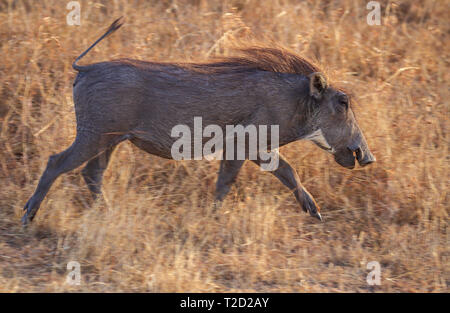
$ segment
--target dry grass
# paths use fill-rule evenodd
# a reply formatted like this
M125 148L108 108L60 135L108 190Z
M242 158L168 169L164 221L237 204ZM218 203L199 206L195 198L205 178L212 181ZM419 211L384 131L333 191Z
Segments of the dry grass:
M449 139L449 3L445 1L382 1L382 26L367 26L365 1L243 1L102 1L95 3L81 0L82 26L67 26L65 1L4 1L0 3L0 76L0 291L46 291L252 292L417 291L449 291L449 235L448 231ZM82 63L125 57L159 60L200 60L210 56L228 54L226 44L229 38L247 36L250 32L258 37L265 36L325 65L339 83L351 90L359 102L356 113L378 163L363 170L350 171L340 168L330 157L310 143L298 142L283 148L282 152L298 171L303 182L321 206L325 222L321 223L301 212L292 195L271 175L261 172L252 164L246 164L235 186L216 218L210 213L218 162L172 162L149 155L124 142L115 153L105 176L104 193L108 203L90 204L88 192L78 170L60 177L47 196L32 226L24 231L19 224L23 206L33 191L50 155L61 151L71 143L76 133L71 88L75 74L71 67L73 59L99 36L114 18L122 15L126 17L126 25L92 51ZM81 263L82 283L78 288L65 285L66 265L71 259ZM380 262L382 269L382 286L371 288L366 283L366 263L373 260Z

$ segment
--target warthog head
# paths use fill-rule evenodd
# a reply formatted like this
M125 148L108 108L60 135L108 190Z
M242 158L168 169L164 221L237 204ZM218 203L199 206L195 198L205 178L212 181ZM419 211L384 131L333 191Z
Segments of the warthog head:
M372 163L376 160L369 149L365 138L356 120L350 105L348 96L343 92L328 85L325 76L317 72L309 75L310 83L309 90L313 108L313 113L310 119L310 128L313 131L304 139L309 139L323 149L333 154L337 163L346 168L353 169L355 165L355 158L362 167Z

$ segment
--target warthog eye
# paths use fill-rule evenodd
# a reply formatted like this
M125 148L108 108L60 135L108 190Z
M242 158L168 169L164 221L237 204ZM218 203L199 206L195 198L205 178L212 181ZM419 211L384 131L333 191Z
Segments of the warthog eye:
M344 95L340 97L339 100L339 104L343 106L347 109L348 109L348 100L347 96Z

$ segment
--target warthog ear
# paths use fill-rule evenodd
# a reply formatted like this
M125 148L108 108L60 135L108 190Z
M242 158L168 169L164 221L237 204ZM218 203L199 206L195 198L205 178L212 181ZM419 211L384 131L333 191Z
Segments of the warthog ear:
M328 85L325 76L321 73L319 72L315 72L309 75L310 83L310 95L316 99L320 99L324 91L327 89Z

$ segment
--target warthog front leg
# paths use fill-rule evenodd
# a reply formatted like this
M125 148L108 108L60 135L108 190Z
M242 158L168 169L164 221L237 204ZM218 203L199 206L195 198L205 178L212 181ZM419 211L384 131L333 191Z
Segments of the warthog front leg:
M285 159L279 154L279 164L278 168L270 172L274 175L286 186L293 192L297 200L302 207L305 212L309 212L311 216L318 218L320 220L322 220L319 207L311 195L304 187L301 183L297 173ZM261 165L261 160L253 160L254 163Z
M215 208L220 207L221 203L230 190L231 186L235 181L238 174L241 168L245 161L246 160L221 160L220 166L219 173L216 185L215 200L216 200L215 204Z
M270 172L274 175L286 186L293 192L297 200L305 212L309 212L311 216L315 217L322 221L319 207L309 192L305 189L301 183L297 173L283 157L279 154L279 165L277 169ZM245 161L237 160L222 160L220 166L219 174L216 186L216 206L220 206L221 202L228 193L232 184L233 184L241 168ZM260 166L262 162L261 160L251 160L255 163Z

